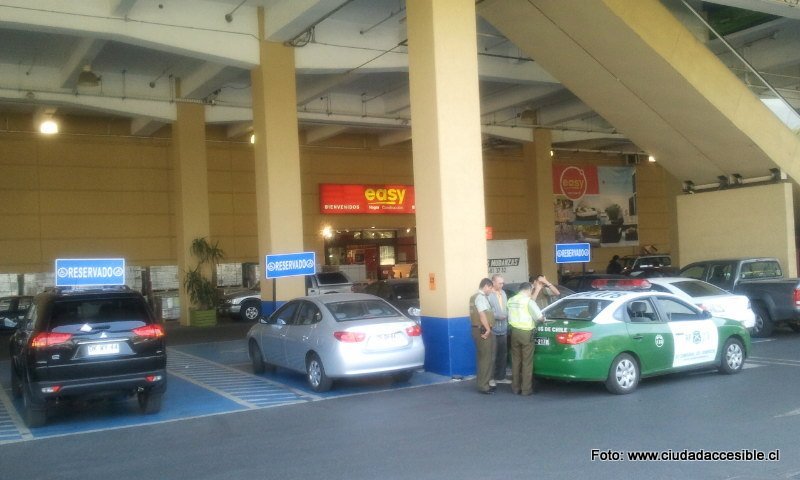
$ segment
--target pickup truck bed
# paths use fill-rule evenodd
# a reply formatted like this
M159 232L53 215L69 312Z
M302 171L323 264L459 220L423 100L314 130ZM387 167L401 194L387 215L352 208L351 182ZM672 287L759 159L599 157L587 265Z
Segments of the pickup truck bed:
M733 293L745 295L750 299L753 311L756 315L756 325L754 329L754 335L764 337L770 336L777 325L786 324L796 331L800 331L800 279L780 279L776 280L742 280L734 288Z

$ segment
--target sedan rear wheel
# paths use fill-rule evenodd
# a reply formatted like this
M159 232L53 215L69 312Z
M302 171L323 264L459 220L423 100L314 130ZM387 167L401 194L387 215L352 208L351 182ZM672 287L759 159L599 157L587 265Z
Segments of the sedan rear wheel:
M632 356L626 353L622 353L614 359L611 365L607 379L605 383L606 387L611 393L618 394L628 394L635 390L638 384L640 375L638 363Z
M744 363L744 351L741 341L735 338L729 338L726 342L723 349L721 361L719 369L721 373L730 374L738 373L742 370Z
M307 380L312 389L316 392L324 392L330 390L333 382L326 374L321 360L316 354L312 354L307 361Z

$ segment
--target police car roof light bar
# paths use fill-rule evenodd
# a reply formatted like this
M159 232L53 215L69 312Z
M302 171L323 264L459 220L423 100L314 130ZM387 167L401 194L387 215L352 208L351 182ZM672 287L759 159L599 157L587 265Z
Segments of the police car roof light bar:
M593 289L602 290L649 290L652 286L650 282L645 279L597 279L592 281L591 286Z

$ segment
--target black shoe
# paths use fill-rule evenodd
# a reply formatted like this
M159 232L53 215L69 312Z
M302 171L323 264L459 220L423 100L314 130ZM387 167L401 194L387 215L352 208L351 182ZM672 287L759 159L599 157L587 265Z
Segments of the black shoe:
M496 389L492 388L491 388L487 390L479 390L479 393L487 395L491 395L495 393Z

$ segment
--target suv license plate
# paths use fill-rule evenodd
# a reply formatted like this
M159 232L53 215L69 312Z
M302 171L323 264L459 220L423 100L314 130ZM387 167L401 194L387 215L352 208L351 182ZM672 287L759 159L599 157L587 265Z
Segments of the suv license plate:
M535 345L542 346L548 346L550 345L549 338L545 337L535 337Z
M100 344L94 344L88 345L87 350L87 355L91 356L110 355L119 353L120 349L119 343L104 343Z

